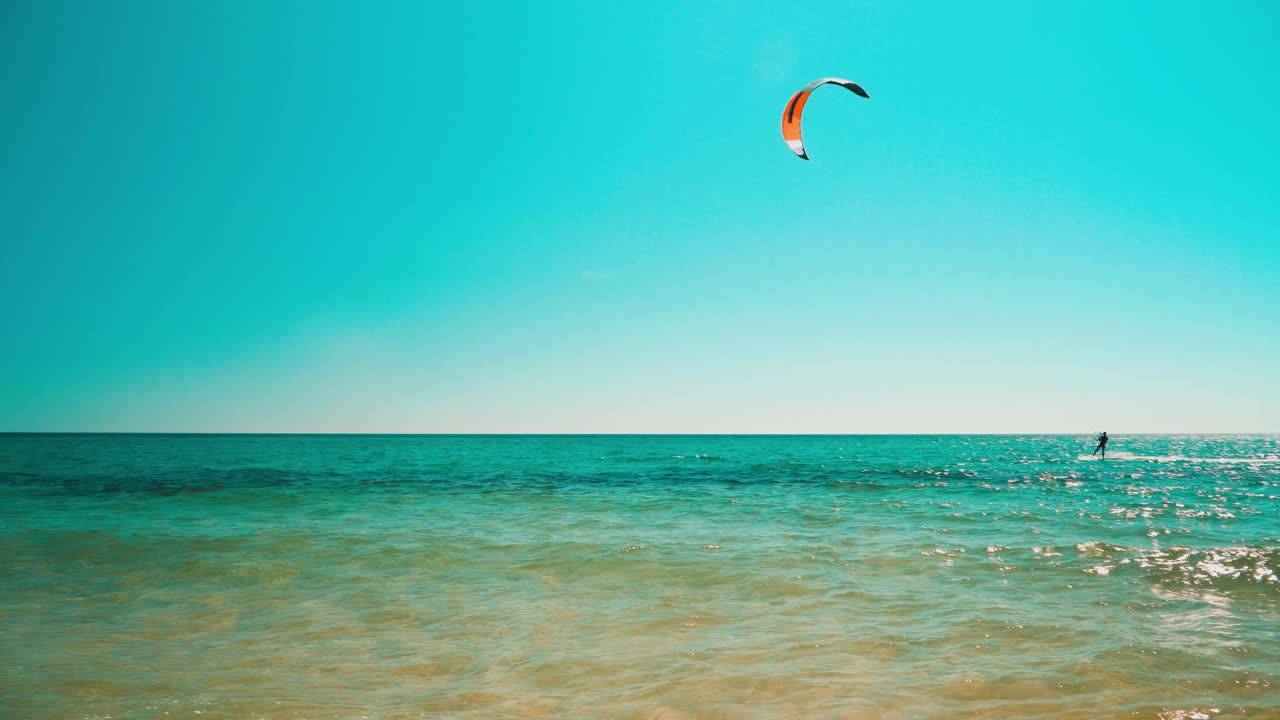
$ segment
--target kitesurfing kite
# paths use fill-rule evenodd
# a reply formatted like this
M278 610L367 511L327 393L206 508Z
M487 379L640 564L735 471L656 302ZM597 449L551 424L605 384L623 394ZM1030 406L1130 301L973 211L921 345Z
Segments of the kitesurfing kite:
M838 84L864 98L870 98L869 94L860 86L856 83L846 79L829 77L819 79L807 84L791 98L784 111L782 119L782 130L784 139L793 152L802 159L809 160L808 156L804 149L801 131L801 118L804 107L811 93L820 86L826 84Z

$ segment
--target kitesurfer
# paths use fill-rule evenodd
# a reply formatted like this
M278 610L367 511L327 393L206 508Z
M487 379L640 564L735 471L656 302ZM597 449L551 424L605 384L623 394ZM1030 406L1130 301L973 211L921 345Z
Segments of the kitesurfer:
M1097 440L1098 444L1093 453L1093 455L1097 455L1100 449L1101 450L1103 459L1105 456L1105 451L1108 440L1108 436L1106 431L1104 431L1098 436Z

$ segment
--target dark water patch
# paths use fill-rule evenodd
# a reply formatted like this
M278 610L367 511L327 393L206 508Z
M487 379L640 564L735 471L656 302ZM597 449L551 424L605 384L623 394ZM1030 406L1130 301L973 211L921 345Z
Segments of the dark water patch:
M184 494L212 493L233 489L258 488L284 488L297 485L331 482L345 478L341 473L321 471L304 472L266 467L249 467L237 468L179 467L160 470L118 471L110 473L57 474L11 473L3 479L10 484L20 484L28 491L48 496L63 495L73 497L81 496L137 494L163 497Z

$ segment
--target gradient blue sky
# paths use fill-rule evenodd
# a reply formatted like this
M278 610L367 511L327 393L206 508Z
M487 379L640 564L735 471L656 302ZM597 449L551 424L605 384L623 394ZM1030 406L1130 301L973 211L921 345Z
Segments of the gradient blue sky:
M10 2L0 4L0 322L0 430L471 432L997 432L1280 431L1280 140L1277 136L1280 14L1271 3L612 3ZM824 74L851 77L869 89L871 101L828 86L810 100L804 125L812 164L796 159L780 140L779 114L794 89Z

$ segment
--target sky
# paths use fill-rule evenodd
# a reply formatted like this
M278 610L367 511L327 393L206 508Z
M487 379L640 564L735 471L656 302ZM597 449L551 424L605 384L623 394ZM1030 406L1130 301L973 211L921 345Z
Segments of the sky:
M1280 432L1280 98L1272 90L1280 65L1272 36L1280 11L1269 3L630 2L626 3L82 2L7 0L0 16L0 431L717 433ZM869 101L828 85L805 108L806 164L781 141L780 114L793 91L818 76L850 77L870 91Z

